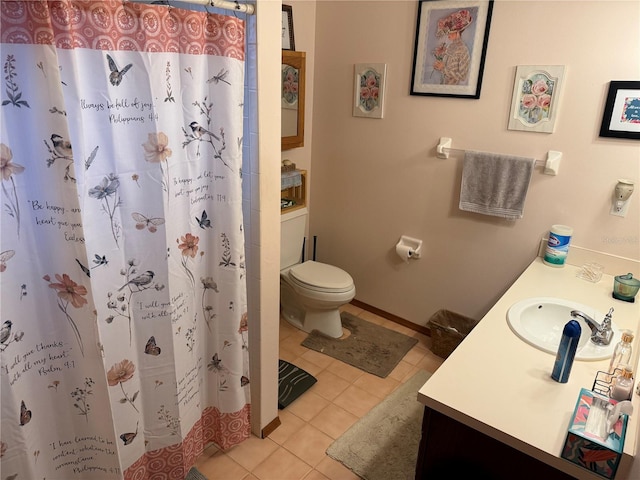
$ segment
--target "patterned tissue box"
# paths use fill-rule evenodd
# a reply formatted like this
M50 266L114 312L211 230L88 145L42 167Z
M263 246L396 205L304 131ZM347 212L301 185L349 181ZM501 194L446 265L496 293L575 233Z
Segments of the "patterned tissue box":
M590 433L587 424L591 408L595 401L609 403L615 405L618 401L583 388L580 393L562 451L561 457L607 479L614 479L617 470L622 456L628 419L627 415L622 415L614 425L614 432L604 437Z

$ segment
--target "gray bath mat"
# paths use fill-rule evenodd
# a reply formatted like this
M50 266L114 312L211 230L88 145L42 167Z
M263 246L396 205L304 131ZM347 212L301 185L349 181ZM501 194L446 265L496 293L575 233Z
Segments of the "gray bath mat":
M341 312L342 326L351 332L346 338L338 339L330 338L316 331L312 332L301 344L306 347L340 360L374 375L384 378L394 369L404 356L418 341L417 339L366 321L346 312Z
M430 377L430 373L421 370L363 417L327 448L327 454L344 465L365 480L414 480L421 433L422 419L424 407L417 399L417 392Z

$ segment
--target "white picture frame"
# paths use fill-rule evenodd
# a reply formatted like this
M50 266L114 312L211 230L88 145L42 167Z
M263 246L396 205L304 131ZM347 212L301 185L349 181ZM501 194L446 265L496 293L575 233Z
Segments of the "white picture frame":
M360 63L354 65L354 90L353 117L361 117L382 119L384 114L384 101L386 81L387 65L383 63Z
M516 67L510 114L508 124L508 130L527 131L541 133L553 133L555 129L565 72L565 65L545 65L539 66L521 65Z

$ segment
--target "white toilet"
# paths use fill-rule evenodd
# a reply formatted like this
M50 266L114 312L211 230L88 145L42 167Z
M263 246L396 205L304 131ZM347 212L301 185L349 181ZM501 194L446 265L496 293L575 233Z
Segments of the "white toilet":
M292 325L306 332L316 330L325 335L335 338L341 337L343 333L339 308L353 299L356 291L352 277L346 272L338 267L310 260L301 263L302 251L308 214L307 208L301 208L281 215L280 304L283 317Z

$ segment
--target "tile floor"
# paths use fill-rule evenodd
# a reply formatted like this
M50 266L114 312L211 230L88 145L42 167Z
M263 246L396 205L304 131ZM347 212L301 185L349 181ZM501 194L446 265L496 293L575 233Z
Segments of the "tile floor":
M280 426L267 438L263 439L253 436L241 444L224 453L214 446L207 448L197 463L197 468L210 480L356 480L360 478L338 462L326 455L325 451L331 443L405 381L412 377L420 368L432 373L439 367L443 360L430 351L431 338L349 304L342 309L366 320L417 338L419 342L406 355L389 376L383 379L300 345L307 334L294 328L284 321L280 320L280 358L298 366L316 377L318 382L284 410L279 410Z

